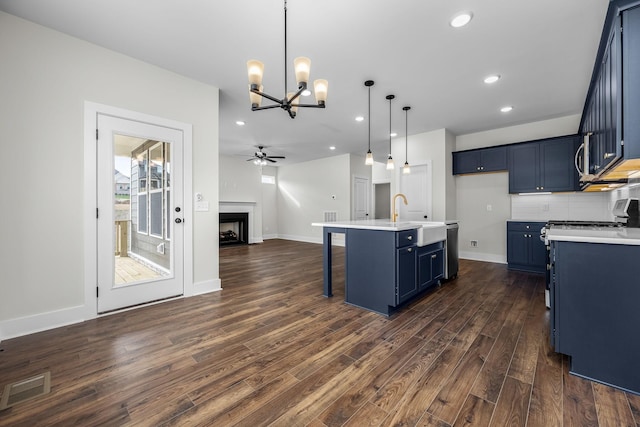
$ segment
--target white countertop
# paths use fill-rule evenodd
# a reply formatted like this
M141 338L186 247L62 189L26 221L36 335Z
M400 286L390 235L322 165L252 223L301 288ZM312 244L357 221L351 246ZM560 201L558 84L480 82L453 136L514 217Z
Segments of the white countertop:
M444 222L416 221L404 221L392 222L388 219L375 219L373 220L360 220L312 223L313 226L345 228L365 229L387 231L400 231L421 228L433 224L433 226L445 226Z
M547 239L551 241L561 241L578 242L595 243L612 244L635 245L640 245L640 228L596 228L592 229L551 229L547 230Z

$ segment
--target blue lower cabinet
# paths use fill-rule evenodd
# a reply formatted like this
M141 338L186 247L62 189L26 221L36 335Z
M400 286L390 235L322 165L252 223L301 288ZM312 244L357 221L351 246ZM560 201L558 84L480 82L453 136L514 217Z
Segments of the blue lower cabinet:
M637 306L640 299L640 287L637 282L640 275L640 246L631 245L552 241L551 252L553 263L553 279L551 284L550 337L555 351L571 356L571 373L625 390L640 395L640 341L637 337L640 324L640 311Z
M396 304L401 304L417 294L418 290L418 283L416 279L416 245L401 248L396 250L397 276L397 287Z
M507 253L508 269L541 273L545 272L547 267L546 259L547 257L547 250L545 245L540 238L540 229L546 224L542 222L533 222L507 221Z
M444 272L444 246L443 242L418 248L415 243L417 239L417 230L410 230L397 232L359 229L346 229L346 266L345 301L349 304L367 309L388 316L399 306L409 301L423 291L438 283Z
M442 241L437 243L418 248L417 258L418 276L418 291L422 291L439 284L440 279L444 276L444 246Z

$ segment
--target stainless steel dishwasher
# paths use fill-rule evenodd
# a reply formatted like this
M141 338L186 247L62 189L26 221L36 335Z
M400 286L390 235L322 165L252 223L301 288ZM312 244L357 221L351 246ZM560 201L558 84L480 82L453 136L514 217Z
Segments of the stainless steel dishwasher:
M458 245L458 232L459 226L457 221L445 221L446 227L445 256L445 264L444 279L449 280L457 277L459 260Z

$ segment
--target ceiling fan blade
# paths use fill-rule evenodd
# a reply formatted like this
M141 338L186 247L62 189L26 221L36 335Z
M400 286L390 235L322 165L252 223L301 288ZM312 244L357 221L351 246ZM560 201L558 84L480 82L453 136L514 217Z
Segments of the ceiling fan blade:
M270 162L274 163L277 161L270 159L272 158L266 157L264 159Z
M283 156L268 156L269 158L278 159L284 159L287 157Z

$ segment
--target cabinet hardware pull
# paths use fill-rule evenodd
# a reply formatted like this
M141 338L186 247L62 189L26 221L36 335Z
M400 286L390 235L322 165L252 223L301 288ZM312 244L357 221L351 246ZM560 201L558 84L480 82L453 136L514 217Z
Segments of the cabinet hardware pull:
M605 153L603 156L604 159L607 159L615 156L615 153Z
M431 255L432 260L433 259L437 258L437 254L432 254L434 255Z
M410 234L407 238L408 240L412 240L412 236Z
M407 250L409 253L412 252L412 248L408 248L408 250Z

